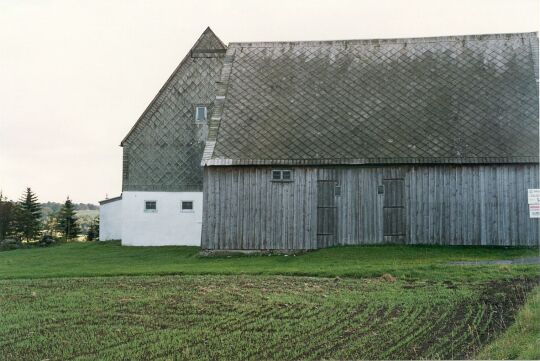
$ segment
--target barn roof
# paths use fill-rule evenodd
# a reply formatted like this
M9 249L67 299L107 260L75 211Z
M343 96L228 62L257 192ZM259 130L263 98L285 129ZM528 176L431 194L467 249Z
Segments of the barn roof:
M501 163L538 162L538 38L536 33L521 33L404 39L290 42L230 43L225 57L202 165L281 164L363 164L406 163Z

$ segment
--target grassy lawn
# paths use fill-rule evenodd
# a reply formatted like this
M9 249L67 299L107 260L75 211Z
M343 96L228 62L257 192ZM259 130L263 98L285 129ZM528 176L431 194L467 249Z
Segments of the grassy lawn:
M198 247L123 247L117 242L91 242L87 243L71 243L43 249L27 249L4 252L0 252L0 279L17 278L84 277L92 276L202 274L231 275L241 274L262 275L281 275L339 277L377 277L387 272L400 278L446 280L487 280L495 278L511 278L524 275L534 275L538 273L538 266L533 265L473 266L462 266L448 265L449 261L465 261L505 259L534 256L538 255L538 249L524 248L452 247L426 246L384 246L338 247L320 250L297 256L274 255L270 256L200 257Z
M538 342L538 328L530 324L539 320L539 294L530 292L538 283L539 266L535 265L503 265L463 266L448 265L448 261L503 259L538 255L538 249L385 246L373 247L338 247L295 256L199 257L197 247L127 248L113 242L69 244L43 249L30 249L0 252L0 353L2 360L69 359L196 359L205 360L228 359L367 359L540 357L534 342Z

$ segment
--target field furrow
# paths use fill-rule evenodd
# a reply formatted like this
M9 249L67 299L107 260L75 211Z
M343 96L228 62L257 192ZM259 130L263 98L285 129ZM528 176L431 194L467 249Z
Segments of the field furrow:
M469 357L511 324L515 313L536 281L524 278L494 282L448 284L443 282L403 281L388 282L383 279L341 279L263 276L155 276L151 277L130 277L18 280L0 280L0 352L2 360L71 359L83 360L152 359L216 360L220 359L271 360L454 358Z

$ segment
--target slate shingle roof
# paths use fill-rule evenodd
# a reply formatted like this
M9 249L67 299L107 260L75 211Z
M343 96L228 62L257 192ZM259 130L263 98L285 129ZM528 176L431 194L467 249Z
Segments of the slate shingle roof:
M166 82L121 143L123 147L123 168L122 191L201 191L203 183L203 171L200 164L205 145L207 130L206 124L196 123L194 119L195 104L208 105L208 113L212 112L212 102L215 97L216 83L220 75L226 47L208 27L199 38Z
M215 109L203 158L203 165L270 164L451 163L538 162L538 38L536 33L459 36L430 38L315 42L231 43L227 51L214 105Z

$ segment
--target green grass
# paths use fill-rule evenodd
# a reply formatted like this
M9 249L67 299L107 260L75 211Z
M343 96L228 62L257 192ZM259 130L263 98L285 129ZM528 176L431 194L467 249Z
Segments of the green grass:
M502 265L464 266L448 265L449 261L474 261L537 256L538 249L514 248L399 246L336 247L298 255L200 257L196 247L121 247L118 242L65 243L54 247L0 252L0 354L2 360L69 359L115 360L120 359L240 359L244 360L454 358L528 356L536 346L538 330L531 322L537 322L540 299L534 298L521 312L515 325L514 318L532 288L538 285L539 265ZM505 345L514 343L514 351Z
M512 278L525 275L536 275L539 270L538 265L484 266L463 266L447 265L451 261L466 261L516 258L538 255L538 249L524 248L508 248L417 246L385 246L341 247L330 248L295 256L274 255L268 256L200 257L198 247L123 247L117 242L90 242L88 243L71 243L43 249L27 249L4 252L0 252L0 279L17 278L84 277L92 276L202 274L231 275L243 274L262 275L285 275L335 277L377 277L386 272L401 278L468 281L501 278Z
M515 359L540 360L540 288L536 288L531 294L526 304L520 311L516 318L515 322L500 338L496 340L479 353L478 358L487 359Z

